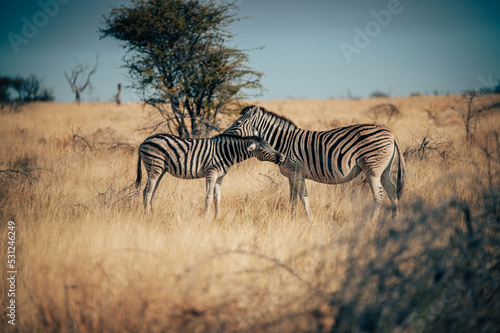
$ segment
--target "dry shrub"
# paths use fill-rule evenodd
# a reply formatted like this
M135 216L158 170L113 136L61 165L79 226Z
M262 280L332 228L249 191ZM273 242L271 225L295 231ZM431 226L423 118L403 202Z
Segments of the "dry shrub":
M384 104L379 104L372 107L366 112L368 116L373 122L388 125L401 116L401 113L398 107L390 103L382 103Z
M432 158L439 157L444 161L448 162L457 157L457 153L455 149L452 141L448 138L446 134L435 131L427 130L425 134L418 135L414 136L412 140L413 142L407 145L403 154L406 159L410 159L427 160Z
M494 96L490 95L483 95L475 91L468 91L463 96L463 101L452 107L453 110L461 117L464 127L467 141L471 142L475 134L479 118L500 108L500 103L496 101Z
M474 331L493 332L499 327L500 320L496 314L500 312L500 247L500 221L498 213L500 192L498 187L493 191L484 191L477 197L483 204L478 213L472 214L468 203L455 199L449 200L438 206L427 206L417 200L409 209L410 217L396 222L385 221L381 223L371 238L349 240L352 245L344 281L339 292L335 293L329 305L339 311L332 331L339 332L366 331L375 332L403 331L418 332L452 331L457 332L470 332Z
M37 156L22 155L11 162L3 163L1 164L8 168L0 170L0 213L4 213L4 207L10 202L20 201L21 198L32 197L33 193L34 185L40 181L43 176L52 176L52 171L38 166L37 160Z
M438 105L430 104L429 106L424 108L424 110L427 114L428 119L431 121L434 126L439 127L443 127L455 125L459 123L460 121L457 116L455 111L448 105Z
M341 121L337 119L333 119L327 123L328 128L331 129L340 127L344 126L344 123Z
M342 120L338 119L334 119L327 121L324 119L318 122L321 122L327 126L321 130L328 130L341 127L357 124L361 123L360 122L359 120L355 118L350 118L352 119L346 119Z
M135 151L135 147L126 139L117 137L115 131L111 128L100 128L88 134L81 134L82 130L81 127L77 129L72 129L72 145L75 150L84 151L88 149L91 152L99 151L102 152L107 152L121 150L131 153Z

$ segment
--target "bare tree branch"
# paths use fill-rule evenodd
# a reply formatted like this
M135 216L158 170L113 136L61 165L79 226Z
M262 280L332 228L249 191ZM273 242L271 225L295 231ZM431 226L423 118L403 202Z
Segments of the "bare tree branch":
M94 67L90 71L87 76L85 81L79 80L79 77L84 77L87 70L88 66L84 66L79 64L71 70L71 76L65 70L64 73L65 77L72 91L75 95L75 100L79 105L81 102L81 94L88 88L92 88L90 78L96 71L98 64L98 54L96 54L96 62Z

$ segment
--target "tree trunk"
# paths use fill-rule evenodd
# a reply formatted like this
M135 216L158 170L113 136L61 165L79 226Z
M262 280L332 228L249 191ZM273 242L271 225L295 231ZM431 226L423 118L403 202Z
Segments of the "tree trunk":
M200 131L198 122L196 118L197 117L192 116L191 119L191 133L193 138L198 138L200 135Z
M77 104L80 104L81 102L81 98L80 91L78 90L76 90L75 95L75 102L76 100Z

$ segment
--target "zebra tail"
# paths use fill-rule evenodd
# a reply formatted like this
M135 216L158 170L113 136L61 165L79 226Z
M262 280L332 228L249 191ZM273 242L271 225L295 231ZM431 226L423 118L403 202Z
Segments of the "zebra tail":
M406 174L405 169L405 163L402 151L401 150L399 143L395 137L395 145L398 152L398 168L397 177L396 192L398 200L399 200L402 194L404 188L405 182L405 178Z
M141 157L139 152L138 156L137 171L137 176L135 184L136 188L139 188L141 184L142 178L141 161Z

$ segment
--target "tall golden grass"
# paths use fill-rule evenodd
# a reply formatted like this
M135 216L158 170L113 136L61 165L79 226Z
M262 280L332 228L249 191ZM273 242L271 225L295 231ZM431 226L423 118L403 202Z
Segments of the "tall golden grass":
M378 98L355 100L290 100L261 102L263 106L285 116L307 129L320 130L353 123L375 121L389 126L396 133L407 155L407 185L402 200L401 219L391 220L388 208L378 223L368 225L365 218L370 210L371 195L361 176L349 183L336 186L307 182L311 206L316 219L309 223L301 209L297 219L290 219L287 182L275 165L251 159L230 169L222 188L222 218L207 221L203 216L204 180L182 180L166 175L161 182L154 203L154 216L145 216L142 205L142 189L134 189L138 144L149 135L142 129L152 122L149 111L136 104L95 103L91 104L40 103L27 105L17 113L6 108L1 111L0 173L2 273L7 271L7 220L16 222L16 326L9 325L5 316L9 285L4 277L0 284L0 299L2 307L1 331L38 332L102 332L331 331L493 331L499 328L499 219L498 212L500 151L497 132L500 124L499 108L491 108L480 116L473 142L466 142L463 123L454 108L462 106L463 96L420 96L404 98ZM390 116L374 106L391 103L401 113ZM482 96L477 102L484 106L499 103L499 96ZM222 119L228 126L238 115Z

